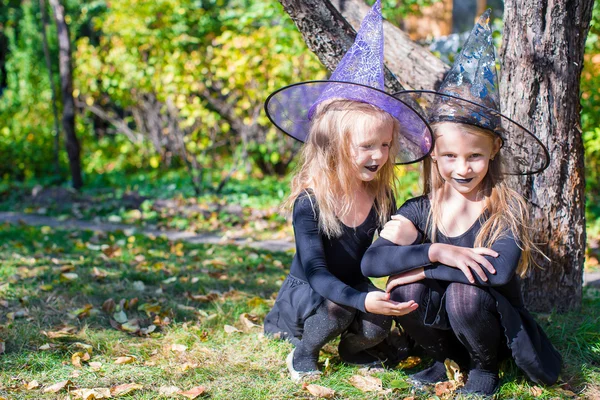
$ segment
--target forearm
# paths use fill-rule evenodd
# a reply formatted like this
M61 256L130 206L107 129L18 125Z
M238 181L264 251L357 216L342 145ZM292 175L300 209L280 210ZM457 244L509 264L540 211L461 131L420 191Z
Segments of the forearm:
M408 246L398 246L386 239L382 238L378 238L367 251L363 257L361 264L361 268L363 275L370 277L381 277L399 274L430 264L428 253L431 244L415 244Z

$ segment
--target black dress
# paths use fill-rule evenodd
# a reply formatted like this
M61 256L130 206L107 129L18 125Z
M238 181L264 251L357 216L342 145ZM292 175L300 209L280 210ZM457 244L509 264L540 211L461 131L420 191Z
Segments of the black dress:
M304 321L311 316L324 299L365 312L365 299L368 292L378 290L361 272L361 259L373 241L374 234L378 227L378 219L374 206L365 221L359 226L352 228L343 225L343 234L336 238L329 238L321 233L318 224L318 208L314 196L304 193L298 197L294 204L293 219L296 247L296 251L289 274L282 285L272 310L267 314L264 323L265 334L278 334L287 339L301 338L303 331Z
M475 285L485 287L494 298L507 344L517 365L535 382L550 385L555 383L561 370L562 359L541 328L525 308L516 271L521 254L521 251L511 233L507 232L490 247L500 255L496 257L485 256L495 268L496 274L486 273L488 281L484 282L474 273ZM419 236L412 246L398 246L387 240L379 237L363 257L362 270L365 275L374 277L394 275L425 266L424 271L426 278L440 282L439 289L431 289L425 319L425 325L439 327L446 324L443 287L448 282L470 283L462 272L458 269L437 263L432 264L429 260L428 253L431 241L427 231L427 223L430 207L428 196L421 196L407 201L397 212L411 221L419 232ZM472 248L477 234L486 218L485 214L464 233L456 237L448 237L438 232L436 242Z

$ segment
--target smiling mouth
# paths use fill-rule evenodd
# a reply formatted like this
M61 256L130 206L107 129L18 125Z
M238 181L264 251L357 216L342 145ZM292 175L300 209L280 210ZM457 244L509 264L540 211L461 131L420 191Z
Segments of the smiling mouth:
M372 172L376 172L378 170L379 166L378 165L375 165L371 166L365 166L365 168Z
M471 182L474 179L472 178L462 179L454 178L455 181L459 183L464 184Z

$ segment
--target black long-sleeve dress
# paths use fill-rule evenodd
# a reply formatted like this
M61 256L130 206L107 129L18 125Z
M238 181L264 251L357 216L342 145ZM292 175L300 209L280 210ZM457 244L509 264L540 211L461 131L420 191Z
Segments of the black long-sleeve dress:
M296 198L293 211L293 223L296 246L296 251L290 271L279 292L273 308L266 317L264 323L265 332L271 334L279 334L284 338L292 339L302 337L304 322L325 299L365 312L365 299L368 292L378 289L361 273L361 259L373 241L375 231L379 228L376 210L372 208L365 221L359 226L352 228L343 225L343 234L336 238L329 238L321 233L318 224L318 207L313 195L305 193Z
M561 368L562 359L541 328L525 308L516 271L521 254L521 250L511 233L507 232L490 247L498 253L498 257L485 256L495 268L496 274L486 273L489 281L483 281L474 273L475 285L488 288L490 294L494 297L507 344L517 365L534 381L550 385L556 382ZM426 278L444 282L456 282L471 284L459 269L429 261L428 253L431 241L427 231L427 221L431 203L426 195L409 200L398 210L398 214L410 220L420 233L412 246L398 246L383 238L378 238L363 257L362 270L364 275L376 277L394 275L423 267ZM477 234L486 218L485 214L462 235L455 237L448 237L438 232L436 242L472 248ZM426 313L426 324L431 324L444 319L444 296L432 292Z

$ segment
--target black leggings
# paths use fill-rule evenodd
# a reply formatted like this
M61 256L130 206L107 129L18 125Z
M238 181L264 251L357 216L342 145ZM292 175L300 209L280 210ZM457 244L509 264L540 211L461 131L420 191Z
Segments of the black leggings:
M401 302L413 300L419 304L419 308L414 312L397 318L401 325L414 340L436 361L444 361L447 357L463 364L469 361L470 367L493 372L498 371L499 352L503 346L502 330L494 298L485 288L459 283L450 283L445 291L445 309L450 329L435 328L424 324L426 310L431 290L439 290L439 285L433 281L426 280L395 288L391 293L391 298L395 301Z
M299 369L313 369L318 359L320 349L328 342L341 334L342 335L339 345L339 354L343 361L360 364L375 361L363 352L373 347L385 340L391 330L392 318L387 316L361 312L353 308L337 304L328 300L324 300L315 313L306 319L302 338L296 346L294 358L294 366Z

